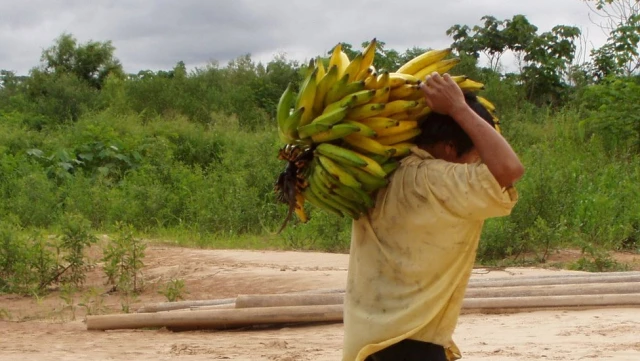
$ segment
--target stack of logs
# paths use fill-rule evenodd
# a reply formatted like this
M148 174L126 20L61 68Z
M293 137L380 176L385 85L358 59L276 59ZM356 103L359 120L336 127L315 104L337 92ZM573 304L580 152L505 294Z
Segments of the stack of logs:
M254 326L342 322L343 312L344 289L331 289L282 294L239 295L235 298L161 303L147 305L134 314L101 315L87 316L87 330L101 330L164 327L173 330L223 329ZM463 305L463 313L499 313L528 311L553 308L576 309L611 307L640 307L640 272L612 272L612 273L478 279L471 278Z

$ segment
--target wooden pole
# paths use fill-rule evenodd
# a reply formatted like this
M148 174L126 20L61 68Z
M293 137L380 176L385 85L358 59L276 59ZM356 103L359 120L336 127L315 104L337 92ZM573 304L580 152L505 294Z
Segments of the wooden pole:
M219 329L270 324L326 322L343 322L343 304L335 305L316 305L310 306L246 308L146 313L87 316L86 322L88 330L130 329L153 327L165 327L184 330L195 329ZM467 313L488 311L500 309L530 309L576 307L640 306L640 294L605 294L601 295L542 296L524 297L502 297L465 299L463 303L463 310Z
M491 279L471 280L468 285L468 288L495 287L533 286L552 285L572 285L594 283L612 283L635 282L640 282L640 275L632 274L626 275L616 275L608 276L592 275L561 277L536 277L526 278L522 277L502 278Z
M540 296L579 295L614 294L621 294L640 293L640 282L629 282L627 283L599 283L577 284L553 285L542 285L524 286L502 287L468 288L465 294L465 298L507 297Z
M125 314L87 316L86 322L88 330L100 330L129 329L155 327L162 327L177 328L185 330L202 328L221 329L264 324L277 324L303 322L342 322L343 312L342 305L318 305L316 306L281 307L234 309L222 309L212 310Z
M239 295L236 300L235 305L236 308L269 307L275 307L321 305L325 305L342 304L344 301L344 294L340 293L335 293L333 294L321 294L289 295L284 294L280 295L275 294L267 295Z
M505 297L546 296L579 295L618 294L629 294L636 293L640 294L640 283L615 283L609 284L563 285L537 286L499 287L468 289L464 298L488 298ZM307 294L303 295L271 294L239 295L235 303L235 308L268 307L274 307L340 304L344 303L344 293L340 294Z
M153 313L157 312L178 310L185 309L192 307L205 306L212 306L217 305L232 304L235 302L235 298L226 298L224 299L198 300L194 300L173 302L165 302L145 305L136 311L139 313Z
M600 307L611 306L640 306L640 294L603 294L599 295L574 295L552 296L509 297L479 298L464 299L463 304L463 309L472 310L531 308L579 307L594 306Z

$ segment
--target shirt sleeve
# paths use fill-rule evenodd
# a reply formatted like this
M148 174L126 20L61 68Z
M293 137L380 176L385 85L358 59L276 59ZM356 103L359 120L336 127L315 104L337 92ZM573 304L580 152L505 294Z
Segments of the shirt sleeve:
M423 195L423 199L437 203L446 211L457 217L468 219L483 220L490 218L509 215L518 200L518 194L515 187L503 188L499 184L486 165L482 163L464 164L452 163L441 160L426 160L420 166L416 175L417 191Z

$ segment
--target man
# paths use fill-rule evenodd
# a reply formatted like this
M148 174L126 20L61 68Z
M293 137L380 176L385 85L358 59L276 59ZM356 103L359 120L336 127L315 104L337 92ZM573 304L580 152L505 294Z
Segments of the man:
M353 222L348 278L345 300L343 361L452 361L462 356L452 338L473 266L483 223L487 218L509 215L519 197L513 185L523 175L524 167L510 146L494 128L491 116L472 96L466 96L448 74L441 76L434 72L421 85L428 105L433 111L421 125L423 132L416 140L417 145L392 175L389 185L376 194L376 206L369 215Z

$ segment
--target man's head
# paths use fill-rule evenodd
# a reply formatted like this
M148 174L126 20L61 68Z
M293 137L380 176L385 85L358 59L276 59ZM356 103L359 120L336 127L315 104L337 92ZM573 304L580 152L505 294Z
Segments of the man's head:
M447 115L432 112L420 120L422 133L415 138L414 143L423 149L431 153L434 157L452 162L461 163L471 163L479 160L479 155L475 148L471 139L454 119ZM493 127L495 128L495 124L491 115L478 101L474 93L465 93L465 100L471 109Z

